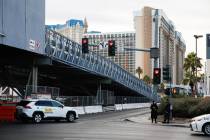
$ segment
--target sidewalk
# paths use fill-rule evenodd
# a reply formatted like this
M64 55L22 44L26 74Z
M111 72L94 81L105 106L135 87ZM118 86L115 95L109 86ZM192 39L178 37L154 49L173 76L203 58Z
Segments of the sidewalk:
M187 128L189 127L189 123L187 119L177 118L172 120L172 122L168 123L162 123L163 119L162 116L158 116L157 123L158 124L152 123L155 125L167 126L178 127L187 127ZM133 117L130 117L125 120L128 121L139 123L148 124L152 124L151 121L150 114L144 114L146 115L141 115Z

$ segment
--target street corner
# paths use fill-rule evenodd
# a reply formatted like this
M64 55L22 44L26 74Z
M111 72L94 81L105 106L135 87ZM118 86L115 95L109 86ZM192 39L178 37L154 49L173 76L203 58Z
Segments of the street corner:
M150 121L149 118L150 120L149 116L144 116L138 115L140 116L130 117L123 120L126 121L135 123L139 123L150 124Z

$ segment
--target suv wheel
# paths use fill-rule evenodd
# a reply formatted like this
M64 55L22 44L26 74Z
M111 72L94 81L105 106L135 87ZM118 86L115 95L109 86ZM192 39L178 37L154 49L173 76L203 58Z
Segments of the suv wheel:
M203 126L203 131L205 134L206 135L210 136L210 123L208 123Z
M33 121L36 123L40 123L42 119L42 114L40 113L35 113L33 116Z
M69 122L73 122L75 119L75 117L73 113L68 113L67 116L67 121Z

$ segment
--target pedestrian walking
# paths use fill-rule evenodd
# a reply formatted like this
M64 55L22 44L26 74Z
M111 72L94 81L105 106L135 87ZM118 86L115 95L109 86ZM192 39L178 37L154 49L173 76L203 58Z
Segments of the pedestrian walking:
M164 123L169 123L170 118L170 114L171 110L170 112L171 108L171 105L168 101L165 108L164 121Z
M157 104L153 101L153 102L150 107L151 111L151 116L152 124L154 120L156 124L157 122L158 108Z

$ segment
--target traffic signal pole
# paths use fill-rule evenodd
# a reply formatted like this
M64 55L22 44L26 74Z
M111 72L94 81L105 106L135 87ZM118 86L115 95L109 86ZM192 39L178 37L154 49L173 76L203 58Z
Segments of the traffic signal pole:
M158 58L154 58L154 68L157 68L158 66ZM154 85L153 90L154 88L154 93L157 94L158 84L154 84L153 87ZM156 100L158 100L158 95L157 98Z
M154 68L159 68L158 61L160 53L159 48L155 47L157 48L144 49L132 48L124 48L125 51L138 51L149 52L150 54L150 58L153 58L154 60ZM158 84L154 84L153 82L153 93L156 94L156 101L158 101L157 91L158 87ZM154 74L154 71L153 72ZM154 77L153 78L154 80Z

